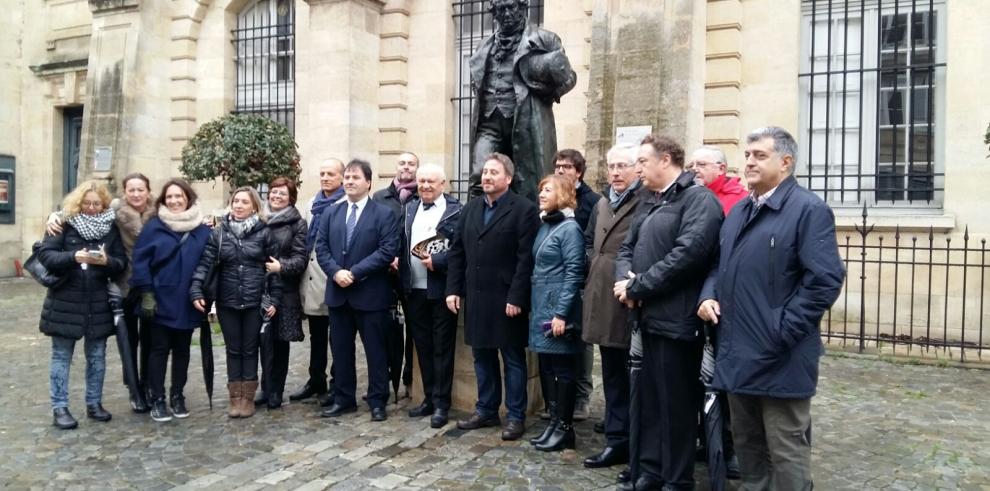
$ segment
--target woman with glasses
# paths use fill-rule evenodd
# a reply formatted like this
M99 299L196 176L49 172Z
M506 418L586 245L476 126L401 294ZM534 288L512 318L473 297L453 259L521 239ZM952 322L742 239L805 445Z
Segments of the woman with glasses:
M52 338L52 353L50 369L50 389L54 426L63 429L75 429L78 423L69 411L69 374L76 341L83 339L86 362L86 384L85 399L88 418L102 422L110 421L112 415L102 407L102 392L105 375L106 338L114 332L113 315L109 304L108 289L110 280L119 276L127 269L128 261L115 220L115 211L109 208L111 197L105 185L97 180L84 181L64 198L62 233L46 236L38 253L39 261L53 274L62 278L62 283L48 290L41 316L40 331Z

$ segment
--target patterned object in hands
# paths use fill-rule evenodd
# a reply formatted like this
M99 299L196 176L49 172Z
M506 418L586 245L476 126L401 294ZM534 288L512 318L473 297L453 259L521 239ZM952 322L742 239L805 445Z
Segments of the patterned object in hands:
M443 234L439 233L438 234L422 241L418 243L411 249L411 253L418 258L423 259L429 256L447 251L450 247L450 241Z

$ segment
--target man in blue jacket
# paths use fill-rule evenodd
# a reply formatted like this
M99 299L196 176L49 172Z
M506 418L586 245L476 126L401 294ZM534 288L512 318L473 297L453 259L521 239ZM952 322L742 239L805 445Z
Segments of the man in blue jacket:
M837 248L833 212L817 195L799 186L791 174L796 162L797 144L788 132L775 126L754 130L747 138L745 176L753 194L736 204L721 228L719 261L708 277L701 295L698 315L719 329L714 388L728 392L732 418L731 424L742 473L742 489L811 490L813 485L810 467L811 433L810 401L816 390L819 359L823 352L818 323L839 295L845 273Z
M321 413L325 417L333 417L356 411L355 333L360 333L367 358L369 384L367 398L373 421L387 420L385 407L389 396L387 365L385 353L385 331L388 320L388 308L395 300L388 274L389 266L397 254L399 233L397 216L387 207L369 199L372 173L369 163L353 159L344 169L344 186L346 199L332 205L323 221L317 239L317 260L329 279L324 301L329 309L332 356L335 361L334 375L336 379L334 402Z

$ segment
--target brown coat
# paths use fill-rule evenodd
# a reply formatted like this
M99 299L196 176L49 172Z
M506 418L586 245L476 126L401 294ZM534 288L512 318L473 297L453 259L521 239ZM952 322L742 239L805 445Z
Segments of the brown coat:
M617 253L627 234L640 201L642 187L631 192L617 210L613 212L607 194L595 206L586 236L587 254L589 259L588 274L584 292L583 325L582 337L585 342L613 348L629 348L630 333L626 326L626 310L613 295L613 288L615 281L615 265Z

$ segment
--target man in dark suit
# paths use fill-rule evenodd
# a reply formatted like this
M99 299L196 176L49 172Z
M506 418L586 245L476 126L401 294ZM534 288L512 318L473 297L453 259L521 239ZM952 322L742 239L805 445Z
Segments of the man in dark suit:
M458 422L458 428L469 430L501 424L498 413L501 402L502 372L499 365L499 353L503 359L508 421L502 433L503 440L515 440L523 435L527 397L527 374L525 352L528 340L528 321L526 313L529 303L531 274L533 269L532 247L540 224L538 210L534 203L509 191L514 171L512 160L503 154L493 153L485 159L481 180L484 196L465 205L448 258L447 307L457 314L463 304L465 308L465 343L472 347L478 387L478 400L474 414L470 418Z
M416 171L419 195L406 204L400 260L400 274L405 303L406 322L414 339L422 378L424 397L423 403L409 411L409 417L431 416L430 427L439 428L447 424L453 380L457 316L446 308L445 297L448 250L419 252L413 250L418 244L442 237L448 243L456 234L456 229L462 206L457 199L444 193L446 181L444 169L437 164L425 164Z
M335 364L336 391L333 404L323 410L322 417L333 417L356 411L355 333L360 333L365 350L369 376L367 399L374 422L387 420L388 382L387 363L385 353L385 331L388 320L388 308L395 301L387 270L398 250L398 225L394 213L386 207L369 199L372 174L370 163L353 159L344 169L345 200L332 206L323 222L317 241L317 260L329 279L324 299L330 313L331 350Z

